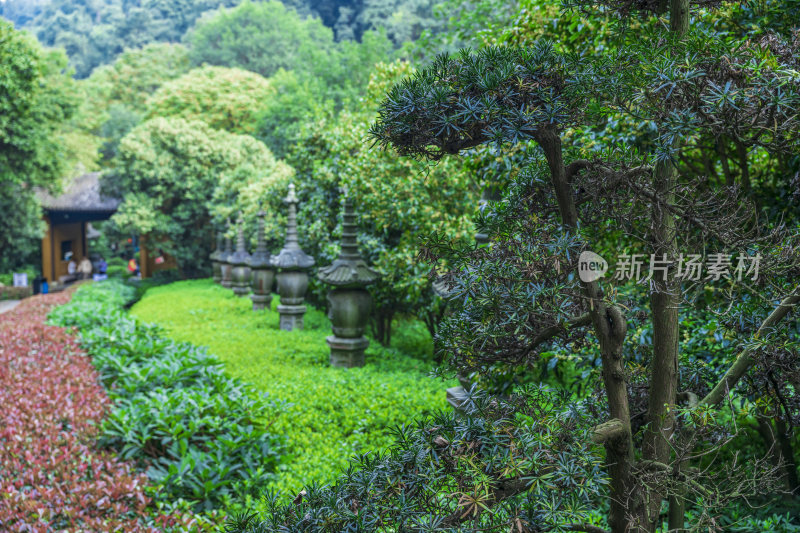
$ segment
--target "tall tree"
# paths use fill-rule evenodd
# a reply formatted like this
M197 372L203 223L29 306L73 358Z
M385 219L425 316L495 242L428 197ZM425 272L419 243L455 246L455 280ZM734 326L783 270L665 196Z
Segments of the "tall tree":
M213 128L225 130L234 133L253 133L256 129L257 121L275 92L268 80L255 73L235 68L208 66L192 70L179 78L166 83L153 93L147 101L147 114L148 118L165 117L179 117L189 120L202 120Z
M191 277L206 274L210 266L207 258L212 248L212 232L210 226L213 217L236 215L240 195L249 215L254 218L260 193L274 180L286 180L292 171L284 164L276 161L265 145L251 137L213 129L201 121L189 121L176 117L151 119L137 126L120 143L117 165L102 182L105 190L124 200L113 219L120 228L143 236L177 259L182 274Z
M373 139L401 155L439 162L486 143L498 149L532 143L532 154L512 188L478 220L490 236L490 246L463 248L432 238L422 252L435 264L450 262L443 279L455 308L437 335L437 346L453 371L486 373L494 365L530 367L557 347L570 351L586 348L600 360L595 394L573 403L570 391L555 392L541 386L525 387L504 398L470 390L462 406L464 415L444 414L397 431L397 445L380 457L360 457L333 487L313 486L288 506L271 500L262 523L248 516L234 522L234 530L254 531L282 527L336 531L352 528L436 531L522 531L651 532L662 527L664 502L669 504L668 527L672 532L687 529L684 504L694 506L692 531L719 524L727 505L780 488L781 469L758 455L743 469L731 447L737 404L722 405L733 394L749 394L744 382L772 383L769 394L758 399L784 421L800 418L800 403L793 388L800 373L800 341L797 311L800 300L800 231L780 225L781 216L756 210L752 190L685 169L682 155L704 148L704 137L727 138L777 157L800 150L800 86L794 67L799 45L774 36L758 43L736 40L702 25L688 26L689 3L678 0L670 3L604 2L601 7L624 18L632 12L655 16L608 55L561 54L547 41L524 47L502 46L444 56L389 91L372 131ZM739 327L720 372L694 375L679 355L679 329L680 305L688 312L706 308L723 315L734 308ZM650 136L634 146L623 143L587 159L580 131L615 113L647 123ZM622 294L636 289L630 263L637 253L650 258L644 305L626 302ZM619 253L616 276L602 278L599 261L580 257L593 249ZM645 326L655 333L636 363L629 347L629 328ZM706 260L701 278L687 277L687 255L720 249ZM587 510L609 509L601 522ZM756 263L762 268L757 276L743 279ZM582 9L597 11L597 3L584 3ZM738 265L728 252L738 250Z
M335 54L335 45L332 32L317 18L303 18L294 10L275 0L263 2L252 2L246 0L237 7L218 11L200 21L185 37L185 41L189 46L191 59L194 65L206 64L242 68L269 78L280 69L323 75L325 68L332 68Z
M59 188L63 176L67 171L73 154L64 147L63 126L73 113L77 103L74 84L66 72L66 59L61 52L44 52L34 38L25 33L16 30L6 21L0 20L0 89L0 196L3 204L4 228L0 235L0 269L18 267L28 262L43 232L40 209L33 196L35 187Z

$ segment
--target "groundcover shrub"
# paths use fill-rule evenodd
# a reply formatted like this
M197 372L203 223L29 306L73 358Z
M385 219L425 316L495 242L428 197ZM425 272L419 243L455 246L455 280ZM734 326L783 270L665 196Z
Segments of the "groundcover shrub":
M153 514L147 479L132 463L91 445L98 432L98 425L108 412L111 402L97 379L97 373L72 336L62 328L46 325L45 317L50 308L69 301L69 291L26 299L14 310L0 316L0 405L4 406L0 420L0 531L185 531L197 523L191 516L176 514Z
M277 296L273 300L271 310L253 312L250 300L238 297L208 279L180 282L151 289L131 309L131 314L145 321L158 324L170 338L205 346L224 363L226 372L261 390L290 403L271 428L286 438L286 451L278 468L278 474L267 487L293 499L306 483L331 483L348 465L349 457L386 448L393 440L390 428L447 407L445 389L451 385L428 375L434 365L430 335L420 321L396 321L391 348L383 347L373 339L366 353L366 365L361 368L346 369L329 367L329 346L324 339L331 334L330 324L323 311L308 306L303 330L287 332L278 329Z
M113 280L81 287L70 303L54 310L49 319L58 326L78 326L82 346L87 350L114 405L101 427L98 444L116 451L124 458L138 461L152 481L162 487L164 499L189 501L197 510L209 509L228 503L232 497L248 499L260 495L275 470L281 442L267 429L282 407L239 381L225 376L218 361L200 348L163 338L158 328L143 324L125 314L121 309L135 294L134 288Z

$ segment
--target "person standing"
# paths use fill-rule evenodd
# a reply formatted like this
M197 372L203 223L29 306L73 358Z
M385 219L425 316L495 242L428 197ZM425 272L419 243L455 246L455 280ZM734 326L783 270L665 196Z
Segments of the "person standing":
M77 268L81 280L82 279L89 279L91 276L93 268L91 262L88 257L83 257L79 264Z
M128 263L128 269L130 274L134 276L139 274L139 267L136 261L135 257L131 257L131 258Z

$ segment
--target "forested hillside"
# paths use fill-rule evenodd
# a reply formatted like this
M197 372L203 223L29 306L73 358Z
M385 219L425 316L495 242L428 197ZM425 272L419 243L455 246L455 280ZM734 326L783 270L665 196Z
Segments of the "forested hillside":
M180 42L196 21L211 11L241 4L243 0L91 0L85 1L63 0L7 0L0 3L0 15L12 22L18 28L24 28L35 34L43 45L65 48L78 77L87 77L96 66L112 62L125 48L137 48L153 42ZM337 41L348 40L360 41L366 31L383 28L395 47L419 37L423 31L440 28L443 22L433 15L437 0L332 0L319 2L310 0L283 0L284 5L297 11L301 16L317 18L321 24L330 29Z

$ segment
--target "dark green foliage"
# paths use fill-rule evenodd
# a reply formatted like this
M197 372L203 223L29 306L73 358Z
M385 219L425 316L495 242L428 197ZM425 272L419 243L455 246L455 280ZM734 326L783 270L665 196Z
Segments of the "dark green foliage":
M32 37L17 30L5 21L0 19L0 147L0 202L5 228L0 234L0 271L6 271L34 261L43 231L38 203L34 197L34 186L57 188L58 182L66 168L66 155L60 141L60 125L71 116L77 103L72 82L65 74L66 58L59 52L45 52Z
M200 22L197 33L190 31L197 21L214 10L238 6L242 0L205 0L128 2L123 0L102 0L98 2L76 2L72 0L37 0L31 3L11 0L0 4L0 13L18 26L30 29L44 45L65 48L78 77L88 77L94 68L111 62L126 49L133 49L157 42L179 42L187 36L198 49L196 59L219 65L249 67L243 63L269 63L273 57L278 63L272 71L281 66L281 57L297 64L297 51L304 57L324 55L330 50L334 29L338 41L360 41L367 32L385 29L395 47L416 38L424 31L438 26L433 14L434 0L330 0L323 2L312 2L305 0L287 0L283 2L255 2L238 13L272 10L272 24L283 23L284 35L264 31L264 20L254 17L239 28L232 19L218 16L215 22ZM285 11L282 6L297 12L304 20L299 25L313 30L308 39L286 42L301 34L288 29L286 22L275 10ZM232 43L247 44L251 47L242 54L230 55ZM251 35L273 35L273 39L252 40ZM335 60L326 64L335 69L339 66ZM265 54L257 51L271 43Z
M393 146L399 154L435 160L489 142L514 144L531 139L539 128L565 127L582 108L580 96L567 81L568 64L566 58L556 53L551 43L540 42L529 48L499 47L481 49L475 52L465 50L453 57L441 55L429 66L391 89L379 112L379 117L369 133L384 147Z
M492 247L453 247L449 241L435 236L426 243L422 253L436 271L445 271L440 281L447 286L449 303L454 310L443 322L437 336L437 349L440 358L463 371L489 374L498 362L513 366L528 364L538 347L536 339L550 328L561 328L568 319L584 310L581 302L579 281L574 275L582 243L577 236L564 233L560 227L529 215L538 210L536 194L547 177L543 162L534 158L527 173L511 184L501 202L494 202L482 210L475 224L492 237ZM528 235L538 235L536 240L529 239Z
M62 175L64 159L58 142L57 129L59 123L70 117L77 103L74 92L69 84L58 79L66 67L63 54L45 52L29 35L15 30L7 22L0 20L0 62L3 66L0 76L0 123L2 134L0 157L0 182L27 183L31 185L49 185Z
M29 189L19 183L0 182L0 210L3 214L3 229L0 233L0 273L16 271L22 266L38 262L41 248L41 238L45 230L45 226L41 219L41 211L39 203Z
M317 98L318 90L311 80L299 78L294 72L280 70L269 81L275 91L275 95L264 103L264 110L259 118L256 137L269 147L276 157L281 158L286 157L291 146L298 140L304 123L313 117L326 115L332 113L332 103L320 102Z
M377 142L402 154L434 161L485 143L500 148L535 141L541 155L535 153L532 168L477 225L489 228L491 245L473 250L433 239L424 254L429 258L450 260L445 280L453 291L452 310L436 340L454 370L487 373L497 364L534 366L564 339L569 351L586 347L602 359L602 373L596 372L598 397L608 404L611 421L596 428L594 437L604 442L610 481L608 525L612 531L655 530L660 524L656 502L671 496L669 528L683 527L685 505L694 506L693 528L713 523L747 492L751 496L798 487L790 434L780 428L792 417L769 414L766 422L778 435L766 448L784 447L772 461L755 452L746 472L736 467L733 414L717 411L721 397L709 394L737 381L752 363L751 378L772 369L778 385L767 395L749 399L760 408L780 397L794 411L792 350L776 342L779 331L755 332L774 305L753 301L740 343L730 344L721 369L739 377L722 383L698 361L672 354L683 335L698 332L679 329L677 307L681 304L740 317L730 299L747 298L747 291L730 279L715 284L707 279L666 290L650 281L649 305L628 306L614 280L576 282L575 253L607 243L617 255L628 249L680 253L706 248L759 250L767 257L769 276L781 298L797 290L797 230L773 231L781 222L753 220L746 158L741 158L742 190L714 179L715 159L699 172L685 169L683 155L693 150L704 151L703 139L734 143L741 152L759 149L777 157L798 151L797 43L765 38L760 44L733 41L701 27L684 34L677 23L672 34L647 29L626 42L620 52L594 58L558 54L550 44L539 42L525 48L491 47L437 58L429 67L390 90L371 133ZM580 158L582 138L571 126L618 116L645 123L638 149L615 145L592 160ZM626 331L650 321L652 338L641 345L640 360L625 351ZM696 452L703 470L692 470L692 483L687 483L680 458ZM619 228L632 237L606 242L605 230ZM684 293L669 307L664 306L665 292ZM669 441L658 450L648 444L657 430L656 441ZM579 330L591 325L598 342ZM543 529L539 523L524 520L523 527ZM504 507L500 497L490 507L493 512ZM772 349L755 359L762 344Z
M585 409L546 387L530 387L505 400L494 400L477 393L471 395L465 407L469 414L462 417L448 411L394 430L395 442L385 453L355 457L348 469L332 486L309 485L293 503L284 503L273 494L266 498L267 516L262 522L249 514L230 520L228 530L232 532L291 531L339 532L344 531L462 531L507 532L525 524L538 531L551 531L570 523L588 521L592 508L590 503L607 482L596 459L591 456L588 435L592 422ZM527 476L533 470L538 476Z
M115 281L108 281L80 288L70 303L53 311L49 318L60 326L78 326L83 344L115 405L103 424L99 443L116 451L124 458L137 460L142 467L146 467L149 478L164 489L163 499L186 499L199 509L210 509L234 497L258 496L271 478L276 467L280 441L267 430L271 422L280 411L279 406L237 380L225 376L219 362L203 350L186 343L177 343L160 336L159 330L128 317L120 309L136 296L134 288Z
M118 149L121 139L141 121L141 115L131 110L127 107L121 104L113 104L108 108L109 119L101 125L100 134L106 140L102 148L103 157L109 161L118 155Z
M129 2L121 0L104 0L100 2L77 3L72 0L50 0L28 27L44 45L65 48L78 77L87 77L96 66L110 62L126 48L139 48L151 42L179 42L184 34L204 12L220 7L236 5L237 0L189 0L182 2L155 0L144 2Z

